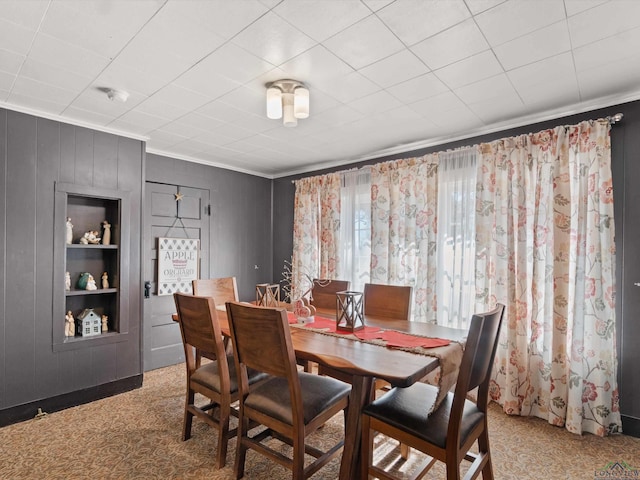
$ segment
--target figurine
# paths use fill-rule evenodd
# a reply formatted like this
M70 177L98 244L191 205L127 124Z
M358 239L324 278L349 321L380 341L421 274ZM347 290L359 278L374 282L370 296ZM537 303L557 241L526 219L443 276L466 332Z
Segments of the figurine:
M84 233L83 237L81 237L79 243L82 244L99 244L100 242L100 237L98 237L99 232L95 231L89 231Z
M103 230L102 243L104 245L110 245L110 241L111 231L110 232L111 224L106 220L105 219L102 223Z
M102 324L101 329L102 333L108 332L108 319L107 315L102 315L101 318Z
M89 276L87 280L86 289L87 291L97 290L97 288L96 283L94 278L90 273Z
M66 224L66 244L72 244L73 234L73 225L71 221L70 217L67 217Z
M65 316L65 336L70 337L76 336L75 335L75 320L71 311L69 310Z
M106 271L104 272L103 273L101 278L102 282L102 287L103 289L107 289L109 288L109 284L108 275Z
M66 291L70 291L71 287L71 281L70 274L69 272L65 272L65 289Z

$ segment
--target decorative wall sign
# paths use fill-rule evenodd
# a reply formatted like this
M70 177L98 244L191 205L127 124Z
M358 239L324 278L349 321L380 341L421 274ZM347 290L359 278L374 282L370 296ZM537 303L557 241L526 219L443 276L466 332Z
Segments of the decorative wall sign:
M198 279L199 253L199 239L177 238L172 238L160 237L158 240L158 287L157 296L170 295L177 292L192 294L192 280Z

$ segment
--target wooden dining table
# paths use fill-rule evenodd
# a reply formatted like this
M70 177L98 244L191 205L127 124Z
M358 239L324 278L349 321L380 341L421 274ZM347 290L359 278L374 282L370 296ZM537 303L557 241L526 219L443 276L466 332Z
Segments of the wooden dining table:
M345 429L345 439L339 478L346 480L358 478L360 473L360 466L361 413L363 408L373 400L374 391L372 387L374 379L382 379L397 387L407 387L422 379L439 366L439 358L386 347L335 335L322 334L310 328L290 328L292 343L298 360L315 362L319 365L339 372L342 378L347 377L352 385ZM458 342L464 342L468 331L429 324L369 316L364 316L366 325L424 336L442 338ZM217 315L223 335L230 335L226 312L220 305L217 309ZM334 311L319 311L317 315L330 318L336 316Z

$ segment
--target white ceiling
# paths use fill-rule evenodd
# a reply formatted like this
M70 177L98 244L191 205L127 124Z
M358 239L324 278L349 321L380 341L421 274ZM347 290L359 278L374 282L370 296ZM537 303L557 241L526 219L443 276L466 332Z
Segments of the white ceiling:
M147 140L147 151L270 177L276 177L417 148L640 98L640 0L625 0L115 0L0 0L0 106ZM265 118L265 84L286 77L307 83L311 97L311 116L292 128L285 128L280 121ZM105 88L124 89L131 95L126 103L108 101Z

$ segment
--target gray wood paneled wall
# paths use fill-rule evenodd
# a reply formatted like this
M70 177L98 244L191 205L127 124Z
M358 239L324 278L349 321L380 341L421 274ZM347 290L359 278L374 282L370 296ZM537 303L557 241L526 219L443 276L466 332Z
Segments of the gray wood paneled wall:
M8 110L0 109L0 245L4 254L0 258L0 380L0 410L87 389L141 375L140 312L140 249L144 143L134 140ZM120 313L128 316L130 333L125 341L55 353L52 348L52 327L53 281L64 281L53 277L54 252L53 247L54 222L65 222L64 218L54 218L54 186L56 181L83 185L130 191L130 255L129 284L134 294L130 295L127 311Z
M616 308L619 363L619 381L620 403L624 433L640 437L640 376L637 371L640 360L640 320L640 287L634 284L640 282L640 205L640 189L637 184L640 179L640 100L619 105L476 137L420 150L408 152L340 167L312 172L302 175L281 178L274 181L274 206L284 214L274 215L274 238L280 239L274 247L274 270L291 256L293 244L293 206L295 191L292 179L352 168L394 159L420 156L427 153L447 150L555 127L559 125L572 125L584 120L602 118L620 112L624 114L623 120L614 126L611 133L616 233L616 246L617 304Z

